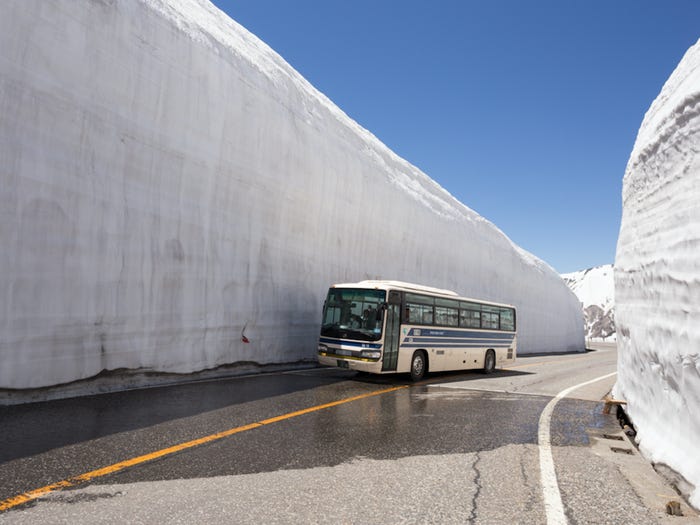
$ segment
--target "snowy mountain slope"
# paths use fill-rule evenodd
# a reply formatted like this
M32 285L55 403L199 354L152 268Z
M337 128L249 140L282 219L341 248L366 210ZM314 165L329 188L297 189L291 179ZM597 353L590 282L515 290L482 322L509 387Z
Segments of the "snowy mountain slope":
M498 228L462 204L421 171L391 151L315 89L270 48L205 0L6 0L0 3L0 211L0 244L0 388L40 387L89 377L105 369L151 370L184 373L236 362L286 363L315 358L323 297L329 284L372 278L403 280L454 290L460 294L515 304L518 308L520 353L583 350L583 330L576 298L548 265L514 245Z
M696 508L700 506L700 344L700 41L689 49L645 115L627 166L623 182L623 210L614 271L618 344L618 377L616 395L627 400L629 413L637 428L640 447L655 462L669 465L696 487L690 500Z
M614 314L614 290L613 265L605 265L585 270L561 275L569 287L575 294L581 303L584 317L585 336L587 340L608 341L616 341Z

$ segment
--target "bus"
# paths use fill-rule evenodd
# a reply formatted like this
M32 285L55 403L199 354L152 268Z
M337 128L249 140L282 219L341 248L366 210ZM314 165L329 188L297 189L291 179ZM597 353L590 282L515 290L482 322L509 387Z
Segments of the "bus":
M428 372L481 369L487 374L515 360L517 343L516 326L516 309L511 305L482 301L458 296L455 292L414 284L396 281L367 280L356 283L336 284L330 287L323 307L322 322L318 346L318 360L320 364L376 374L409 373L413 381L421 380Z

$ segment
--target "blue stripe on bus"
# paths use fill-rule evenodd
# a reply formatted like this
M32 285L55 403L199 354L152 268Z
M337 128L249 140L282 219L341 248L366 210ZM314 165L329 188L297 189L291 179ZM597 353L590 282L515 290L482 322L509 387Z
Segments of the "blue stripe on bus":
M421 342L425 343L438 342L438 343L443 342L457 343L464 342L482 342L487 343L494 342L509 343L513 341L514 337L487 338L473 337L465 337L461 338L451 337L440 338L430 337L420 337L414 336L406 339L412 339L406 342Z
M347 346L356 347L367 349L381 349L382 345L375 343L367 343L351 341L346 340L342 339L337 339L324 337L320 337L319 340L320 342L330 344Z
M445 330L437 329L411 328L407 335L409 337L467 337L488 339L510 337L515 337L515 333L511 332L495 331L491 332L470 330ZM417 330L421 335L416 334Z
M509 344L501 344L503 343L485 345L482 343L465 343L456 345L454 344L432 344L428 345L421 343L404 343L399 346L405 348L423 348L427 347L432 348L458 349L465 348L486 348L484 347L493 348L509 348L512 346Z

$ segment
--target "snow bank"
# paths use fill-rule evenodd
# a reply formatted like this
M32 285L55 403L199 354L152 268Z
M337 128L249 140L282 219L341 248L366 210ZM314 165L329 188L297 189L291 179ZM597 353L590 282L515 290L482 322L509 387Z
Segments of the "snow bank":
M515 246L499 229L457 201L421 171L400 158L330 102L261 41L204 0L6 0L0 3L0 244L0 388L40 387L89 377L105 369L153 370L185 373L234 362L280 363L314 359L323 297L329 284L373 278L395 279L452 289L465 295L515 304L519 308L520 352L582 351L583 337L578 301L549 266Z
M584 333L587 340L612 342L616 340L614 313L614 290L613 265L604 265L584 270L560 275L580 301L584 318Z
M623 186L623 213L615 264L615 289L619 355L617 395L627 400L629 413L637 428L640 445L653 461L667 464L697 487L690 500L695 507L700 507L700 325L700 152L700 41L688 51L645 116L626 170Z

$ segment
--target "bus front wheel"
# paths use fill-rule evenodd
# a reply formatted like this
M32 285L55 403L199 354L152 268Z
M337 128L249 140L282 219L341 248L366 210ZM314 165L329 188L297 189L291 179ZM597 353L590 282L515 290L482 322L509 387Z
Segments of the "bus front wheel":
M424 352L419 350L419 351L414 352L411 362L410 376L413 381L418 381L422 379L425 375L427 370L427 360L426 356Z
M495 369L496 363L495 352L491 349L486 352L483 372L486 374L491 374Z

